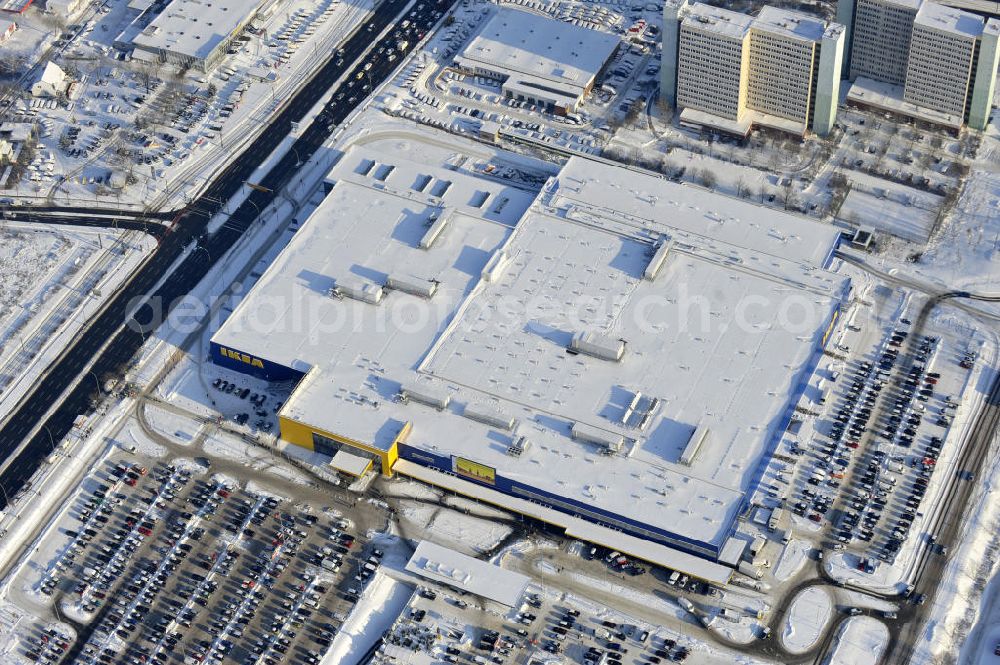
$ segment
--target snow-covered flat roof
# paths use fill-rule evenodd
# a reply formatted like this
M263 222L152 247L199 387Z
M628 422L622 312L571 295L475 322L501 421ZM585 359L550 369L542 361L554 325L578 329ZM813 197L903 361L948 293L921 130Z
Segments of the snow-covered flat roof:
M465 66L478 65L499 73L516 74L546 82L551 86L571 89L575 95L581 94L621 42L617 36L511 8L499 8L456 59Z
M827 25L825 21L817 17L800 12L780 8L768 5L763 8L753 22L754 29L793 38L816 42L823 38Z
M470 483L451 474L447 474L401 459L397 464L398 472L429 484L472 497L480 501L508 509L565 529L567 536L602 545L635 558L696 577L705 581L721 585L727 584L732 574L731 568L679 550L623 533L577 517L573 517L531 501L505 495L495 490Z
M956 114L943 112L917 105L904 99L904 90L902 86L863 77L859 77L851 84L847 97L848 101L859 104L907 116L949 128L960 129L964 122L963 116Z
M847 282L822 268L839 235L836 229L806 219L624 169L573 157L531 204L531 194L494 181L354 147L331 172L332 191L212 341L307 373L283 408L281 415L344 439L387 451L405 430L405 447L414 454L474 462L462 467L481 481L512 486L608 514L715 549L725 540L765 451L782 424ZM704 441L688 446L697 431Z
M676 183L644 173L622 168L611 168L601 163L574 156L566 163L551 191L558 206L582 210L589 207L600 211L600 215L635 228L658 226L665 230L671 228L700 236L706 241L719 241L750 252L771 255L800 265L800 269L825 275L830 281L839 281L839 277L822 271L838 232L833 227L798 215L748 201L713 193L696 186Z
M135 45L149 49L159 49L203 60L224 40L261 7L263 0L172 0L149 25L132 40Z
M427 540L422 540L417 546L405 569L422 577L463 590L510 607L519 606L531 579L526 576L460 553Z
M751 16L737 12L701 3L693 3L682 22L684 26L701 31L713 33L733 39L742 39L750 28L754 20Z
M924 2L914 20L915 24L972 39L979 37L983 33L984 19L974 14L933 2Z
M896 6L905 9L909 9L916 10L920 8L922 4L926 4L925 0L873 0L883 4Z

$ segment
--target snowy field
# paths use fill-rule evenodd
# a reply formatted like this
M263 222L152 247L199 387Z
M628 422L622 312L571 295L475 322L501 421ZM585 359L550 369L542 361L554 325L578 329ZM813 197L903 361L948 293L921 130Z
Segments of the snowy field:
M829 656L823 661L824 665L878 665L882 654L888 643L889 635L888 628L884 624L873 618L862 616L848 618L839 628L833 642L834 647Z
M929 239L943 199L939 196L861 174L852 174L849 178L853 185L838 213L838 217L854 227L865 226L919 244L926 243Z
M794 539L785 545L780 558L774 569L773 574L775 580L783 582L797 574L805 565L808 559L812 546L809 542L799 539Z
M0 414L11 408L32 385L32 381L62 350L93 313L155 246L153 239L134 232L8 222L0 228Z
M828 591L820 586L811 586L799 593L792 601L789 607L781 635L781 642L790 653L804 653L815 645L823 634L834 613L833 601Z

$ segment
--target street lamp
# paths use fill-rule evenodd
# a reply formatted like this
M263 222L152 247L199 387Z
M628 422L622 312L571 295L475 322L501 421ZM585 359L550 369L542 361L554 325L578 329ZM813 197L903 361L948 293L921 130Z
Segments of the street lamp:
M51 448L51 452L55 452L56 446L53 436L50 430L46 424L41 425L49 437Z
M94 378L96 387L99 395L103 392L99 379L99 377L91 370L87 373Z
M11 503L9 496L3 484L0 482L0 491L2 491L5 503L5 507L10 507ZM19 519L19 515L15 514L15 519Z

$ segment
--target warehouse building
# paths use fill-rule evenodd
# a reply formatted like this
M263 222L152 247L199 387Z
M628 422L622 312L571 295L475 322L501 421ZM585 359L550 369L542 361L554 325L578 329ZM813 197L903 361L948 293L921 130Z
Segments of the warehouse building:
M713 581L726 582L730 569L718 563L737 542L730 537L834 325L850 283L825 269L837 243L838 231L804 218L608 165L573 157L536 197L502 183L357 147L349 149L328 177L328 195L211 341L214 362L252 375L298 382L279 413L281 438L332 457L332 465L348 475L401 474L560 526L568 534Z
M455 59L455 66L468 73L502 81L502 92L506 98L524 101L545 107L551 112L563 114L575 111L621 43L616 35L589 29L516 9L500 8L483 26L479 32Z
M662 91L668 104L680 110L681 124L699 126L744 136L755 126L769 127L801 136L810 131L824 136L832 130L838 102L844 37L843 27L802 13L766 7L756 17L685 0L668 0L664 9Z
M232 41L239 36L257 13L267 5L273 4L273 0L171 0L151 22L132 38L133 58L186 67L205 72L212 70L225 56Z
M958 131L965 125L981 130L988 124L992 108L997 66L1000 62L998 43L1000 20L983 18L974 14L932 2L917 0L839 0L838 17L848 28L848 65L845 69L853 83L847 97L850 102L903 115Z

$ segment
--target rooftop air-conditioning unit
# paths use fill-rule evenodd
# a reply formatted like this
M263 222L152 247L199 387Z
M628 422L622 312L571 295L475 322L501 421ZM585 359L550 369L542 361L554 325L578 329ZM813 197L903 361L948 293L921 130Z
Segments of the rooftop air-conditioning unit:
M381 300L384 294L383 288L374 283L337 279L333 288L329 291L331 296L337 298L347 297L355 300L372 304L378 304Z
M506 431L511 431L514 427L516 423L515 419L509 414L504 412L498 408L485 404L468 403L464 408L463 415L468 418Z
M574 440L590 443L600 446L611 452L618 452L622 449L624 442L624 438L622 435L580 422L574 422L571 428L571 435Z
M620 363L625 351L625 341L621 339L616 339L603 334L591 332L579 332L573 336L570 345L570 350L597 358Z
M412 383L401 386L399 396L405 401L412 400L440 410L444 409L449 405L451 397L447 391L424 383Z
M386 280L385 287L393 290L397 290L403 292L422 298L429 299L433 297L440 283L436 280L430 279L423 279L418 277L406 275L391 275Z

